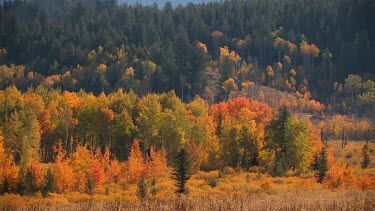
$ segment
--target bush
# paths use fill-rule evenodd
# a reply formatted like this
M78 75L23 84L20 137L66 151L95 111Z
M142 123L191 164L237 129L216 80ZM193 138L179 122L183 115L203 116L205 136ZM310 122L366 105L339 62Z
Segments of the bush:
M209 176L206 180L207 184L211 186L211 187L215 187L218 186L218 179L217 178L213 176Z
M227 167L229 166L225 167L224 167L222 171L223 174L234 174L235 172L235 170L231 167Z
M352 152L348 152L345 156L346 159L348 159L352 157L353 155L353 153Z

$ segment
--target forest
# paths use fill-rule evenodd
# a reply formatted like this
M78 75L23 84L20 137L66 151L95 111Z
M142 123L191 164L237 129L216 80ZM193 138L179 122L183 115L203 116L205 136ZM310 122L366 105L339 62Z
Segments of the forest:
M374 2L370 0L295 1L291 0L238 0L177 5L171 3L142 5L112 0L83 1L79 0L3 0L0 6L0 208L11 209L22 205L42 210L56 205L68 210L84 208L94 201L94 209L128 209L199 210L198 204L207 209L243 209L252 210L267 205L266 209L291 209L290 204L282 202L286 198L301 197L293 209L352 209L354 205L364 210L374 205L375 174L374 161L375 101L375 51ZM320 194L313 203L307 199ZM225 197L231 197L232 203L226 203ZM267 203L259 205L262 196ZM277 205L271 201L281 201Z

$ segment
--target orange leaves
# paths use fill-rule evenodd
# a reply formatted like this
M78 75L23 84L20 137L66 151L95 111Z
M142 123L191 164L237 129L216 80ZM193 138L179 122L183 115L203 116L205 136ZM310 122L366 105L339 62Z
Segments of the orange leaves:
M58 146L54 148L55 153L57 153L55 160L54 171L54 178L56 189L58 193L62 193L64 191L68 191L72 189L74 185L75 180L74 179L74 174L73 170L69 164L69 159L64 159L66 152L62 147L62 143L60 141Z
M196 46L197 48L202 50L204 53L208 53L207 47L204 43L198 42Z
M150 149L146 159L142 156L142 152L140 150L139 143L137 139L135 139L131 148L130 156L129 156L127 164L127 170L126 174L129 181L133 183L137 182L142 175L147 179L156 179L164 176L167 172L167 163L166 152L163 148L157 152L152 148Z
M272 67L271 66L267 66L267 74L269 77L273 77L274 75L274 71Z
M157 152L152 148L150 150L150 154L147 160L147 169L146 178L151 179L158 179L164 177L168 172L167 163L166 150L163 148Z
M94 183L94 187L96 188L100 187L105 180L105 173L103 168L101 164L98 160L94 160L92 164L91 165L89 174L91 179L92 179Z
M128 181L134 182L138 181L144 172L145 168L144 161L142 154L142 153L140 150L139 143L137 139L135 139L131 148L130 154L128 159L127 178L130 180Z
M306 41L303 40L300 44L300 49L303 54L311 55L312 57L316 57L318 56L320 51L318 47L314 44L309 45Z
M266 122L270 120L271 116L272 110L267 104L254 100L250 101L246 98L240 97L227 102L222 102L218 104L213 105L210 110L213 117L215 121L218 121L220 114L224 120L228 120L233 119L233 120L248 119L246 121L255 120L257 124Z

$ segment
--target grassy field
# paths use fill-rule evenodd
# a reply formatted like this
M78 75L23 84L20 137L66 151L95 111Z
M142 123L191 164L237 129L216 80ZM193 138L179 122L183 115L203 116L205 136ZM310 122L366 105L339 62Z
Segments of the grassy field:
M372 163L369 169L364 170L360 167L362 148L365 142L350 142L342 149L340 141L330 141L329 145L333 150L336 166L341 166L344 170L347 166L351 166L354 177L350 181L343 179L338 186L328 186L324 184L317 183L313 173L296 174L295 172L288 172L286 177L273 178L266 174L257 173L255 168L252 172L235 171L231 168L226 168L220 175L218 171L200 172L194 175L188 182L189 196L179 197L174 194L175 189L173 180L169 178L160 179L153 185L149 184L149 192L148 199L141 201L137 198L137 185L122 181L95 190L95 195L89 195L77 192L62 194L52 194L44 199L39 192L34 196L28 196L22 197L18 195L8 194L0 196L0 210L124 210L375 210L375 169ZM370 143L370 159L375 162L375 144ZM364 174L370 178L364 181Z

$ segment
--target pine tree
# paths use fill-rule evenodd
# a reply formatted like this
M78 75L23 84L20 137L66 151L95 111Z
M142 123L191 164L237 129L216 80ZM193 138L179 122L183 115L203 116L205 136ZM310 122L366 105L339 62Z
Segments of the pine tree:
M41 190L43 197L44 197L48 196L48 192L49 193L55 192L56 188L55 187L54 177L51 169L48 169L47 172L44 177L44 183Z
M361 164L361 167L364 169L368 167L369 166L371 162L369 154L368 146L366 143L362 149L363 162L362 160Z
M188 192L186 186L186 182L191 178L191 174L190 167L191 167L188 153L185 149L181 149L177 155L175 156L173 166L173 177L176 181L176 185L177 189L176 193L181 194L187 194Z
M137 194L139 198L139 199L144 200L147 196L147 184L145 179L143 175L139 180L137 186L138 184Z
M324 147L321 151L319 158L315 161L315 165L317 169L316 173L317 181L320 183L322 183L325 177L328 170L328 166L327 153L325 148Z
M3 182L3 188L2 193L9 193L9 183L6 177Z
M93 195L94 194L93 189L94 191L94 182L92 178L88 178L86 184L86 193L90 195Z
M26 173L25 180L25 189L26 193L31 194L35 193L37 190L37 186L35 173L33 172L32 168L28 168L28 169Z

